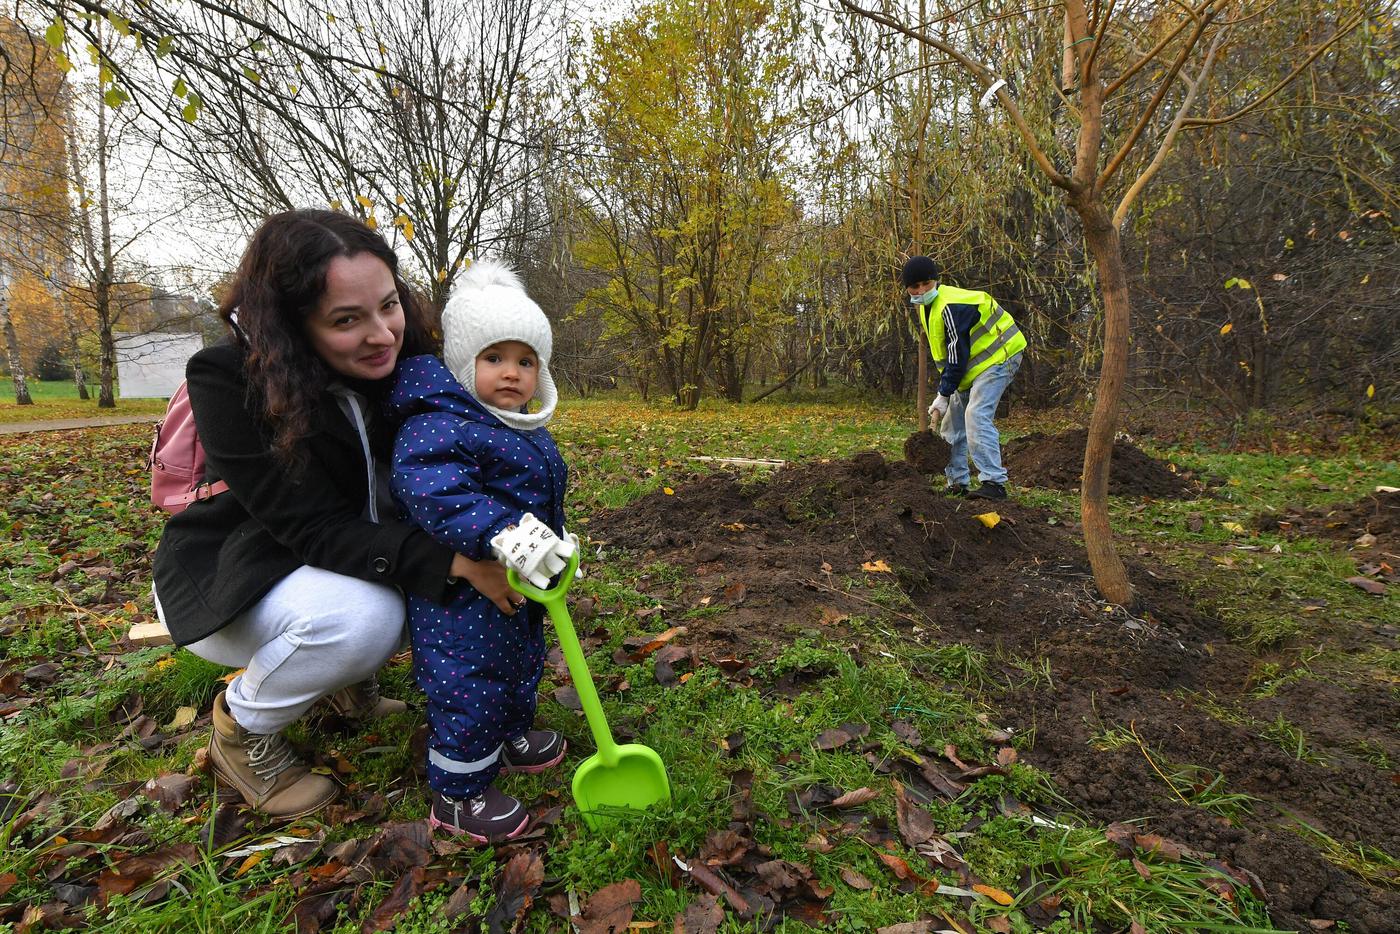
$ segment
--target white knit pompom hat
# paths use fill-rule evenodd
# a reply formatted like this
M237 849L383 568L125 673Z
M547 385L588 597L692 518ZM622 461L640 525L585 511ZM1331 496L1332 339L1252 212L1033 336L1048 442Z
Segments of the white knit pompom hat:
M444 359L448 368L467 391L490 412L512 428L525 430L542 427L550 421L557 402L557 391L549 369L552 346L552 328L543 311L526 293L518 277L507 265L490 260L479 260L470 265L456 283L443 312ZM475 394L475 358L487 347L503 341L519 341L530 346L540 359L535 397L540 403L540 409L532 413L503 410L487 404Z

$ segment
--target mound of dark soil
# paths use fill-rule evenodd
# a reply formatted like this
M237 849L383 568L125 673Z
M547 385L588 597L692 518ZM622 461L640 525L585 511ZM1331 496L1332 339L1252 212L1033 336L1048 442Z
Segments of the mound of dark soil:
M1400 551L1400 493L1375 491L1354 503L1312 510L1286 510L1283 514L1267 513L1256 518L1255 525L1262 531L1280 531L1291 536L1304 535L1345 541L1353 544L1357 552L1382 552L1394 555Z
M1146 819L1153 830L1258 873L1269 892L1275 924L1305 930L1311 918L1345 919L1355 932L1393 931L1400 895L1337 869L1290 827L1285 810L1338 840L1400 853L1400 783L1350 751L1360 739L1381 736L1400 708L1383 684L1332 685L1326 711L1309 708L1305 688L1260 701L1247 694L1252 657L1232 645L1216 620L1198 613L1158 566L1129 568L1143 599L1135 617L1097 601L1078 536L1044 511L1011 501L989 504L949 497L915 466L866 451L848 460L790 465L760 483L730 472L704 476L591 519L590 534L643 565L661 562L684 573L657 572L648 584L663 610L644 624L654 632L696 606L712 611L689 620L685 641L707 660L762 662L807 630L819 630L829 639L850 641L849 616L882 616L902 637L919 643L970 643L999 658L1019 657L1049 666L1050 675L1001 694L1002 724L1036 737L1027 759L1053 776L1065 798L1101 822ZM1161 761L1196 764L1224 775L1224 787L1253 796L1252 810L1232 820L1178 799L1157 775L1144 747ZM1280 715L1306 728L1310 748L1324 755L1327 763L1300 760L1260 734L1260 726ZM1225 723L1191 699L1208 695L1241 705L1255 727ZM1095 736L1132 727L1144 745L1094 745ZM1381 745L1390 762L1400 760L1400 742L1391 732ZM990 527L977 517L994 509L1000 520Z
M941 472L950 460L950 445L939 435L931 431L919 431L908 436L904 444L904 459L922 474L936 474Z
M1014 439L1003 446L1003 460L1014 483L1067 491L1079 490L1087 435L1086 429L1075 429L1052 435L1037 432ZM1109 493L1120 496L1144 496L1162 499L1192 499L1199 493L1198 485L1190 473L1178 473L1167 463L1154 459L1129 442L1118 439L1114 444L1110 473Z

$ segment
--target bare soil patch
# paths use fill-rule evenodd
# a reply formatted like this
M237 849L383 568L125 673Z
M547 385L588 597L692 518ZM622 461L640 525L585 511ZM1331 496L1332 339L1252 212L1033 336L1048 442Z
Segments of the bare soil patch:
M1400 552L1400 492L1373 492L1355 502L1322 509L1290 509L1280 514L1269 513L1256 517L1255 526L1262 531L1281 532L1289 536L1305 535L1348 542L1357 553L1387 553L1393 556Z
M849 616L893 615L896 636L930 643L969 643L1002 660L1017 657L1049 662L1051 674L1000 694L1003 725L1035 735L1025 759L1051 774L1065 798L1098 821L1145 820L1154 831L1252 870L1264 880L1275 924L1302 930L1315 918L1346 920L1354 932L1395 931L1400 892L1338 869L1292 829L1289 813L1345 843L1359 843L1400 855L1400 778L1354 756L1349 747L1395 723L1398 701L1384 686L1299 683L1296 692L1260 701L1247 694L1252 657L1232 643L1218 621L1197 611L1160 566L1131 566L1143 598L1135 617L1096 600L1081 542L1047 512L1012 501L990 504L945 496L940 482L914 466L865 452L847 460L791 465L762 480L732 472L707 475L592 518L590 535L644 563L661 562L685 571L654 584L668 624L693 607L726 608L688 620L687 641L706 659L769 659L805 630L850 641ZM1139 495L1189 495L1190 482L1133 448L1121 459ZM1301 720L1324 763L1300 760L1260 732L1279 713ZM1190 802L1214 773L1224 774L1221 787L1253 798L1233 819ZM1175 791L1156 773L1174 764L1200 766L1195 783L1181 779ZM1223 722L1200 702L1204 697L1239 706L1246 723ZM1303 719L1309 691L1325 690L1328 702ZM1101 741L1107 733L1135 732L1137 741L1115 746ZM1063 439L1057 435L1037 461L1050 462ZM990 528L976 517L994 510L1001 520Z
M1080 488L1087 433L1086 429L1074 429L1051 435L1036 432L1010 440L1003 446L1003 459L1013 483L1074 492ZM1149 497L1161 499L1193 499L1201 492L1203 485L1190 471L1178 472L1173 465L1150 456L1131 443L1121 439L1114 442L1110 473L1110 495Z

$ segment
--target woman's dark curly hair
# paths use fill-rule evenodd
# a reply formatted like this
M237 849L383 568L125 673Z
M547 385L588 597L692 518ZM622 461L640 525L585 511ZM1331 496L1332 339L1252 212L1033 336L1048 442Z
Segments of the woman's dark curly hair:
M240 262L235 278L218 312L247 346L246 370L253 404L259 406L271 430L273 451L288 464L298 464L297 444L308 435L310 418L317 399L332 378L332 372L312 349L304 324L325 293L328 267L336 257L352 258L364 252L380 258L391 270L406 320L400 358L438 351L436 332L429 310L400 278L396 254L376 231L352 216L325 210L303 209L272 215L256 231Z

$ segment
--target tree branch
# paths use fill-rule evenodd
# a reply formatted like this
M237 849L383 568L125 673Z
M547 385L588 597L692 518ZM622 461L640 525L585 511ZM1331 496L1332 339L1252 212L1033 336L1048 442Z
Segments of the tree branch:
M998 79L994 72L947 43L910 28L884 14L863 8L850 0L840 0L842 5L857 15L893 29L918 41L932 46L956 61L983 83L984 88L990 88ZM997 97L1006 109L1036 163L1054 185L1071 191L1075 186L1074 182L1055 167L1038 142L1011 95L1004 87L995 92Z
M1205 126L1217 126L1231 122L1248 114L1277 94L1301 74L1319 57L1328 49L1355 29L1368 18L1368 14L1363 11L1341 27L1333 37L1317 49L1265 94L1231 114L1220 118L1188 118L1183 123L1184 128L1193 128Z

